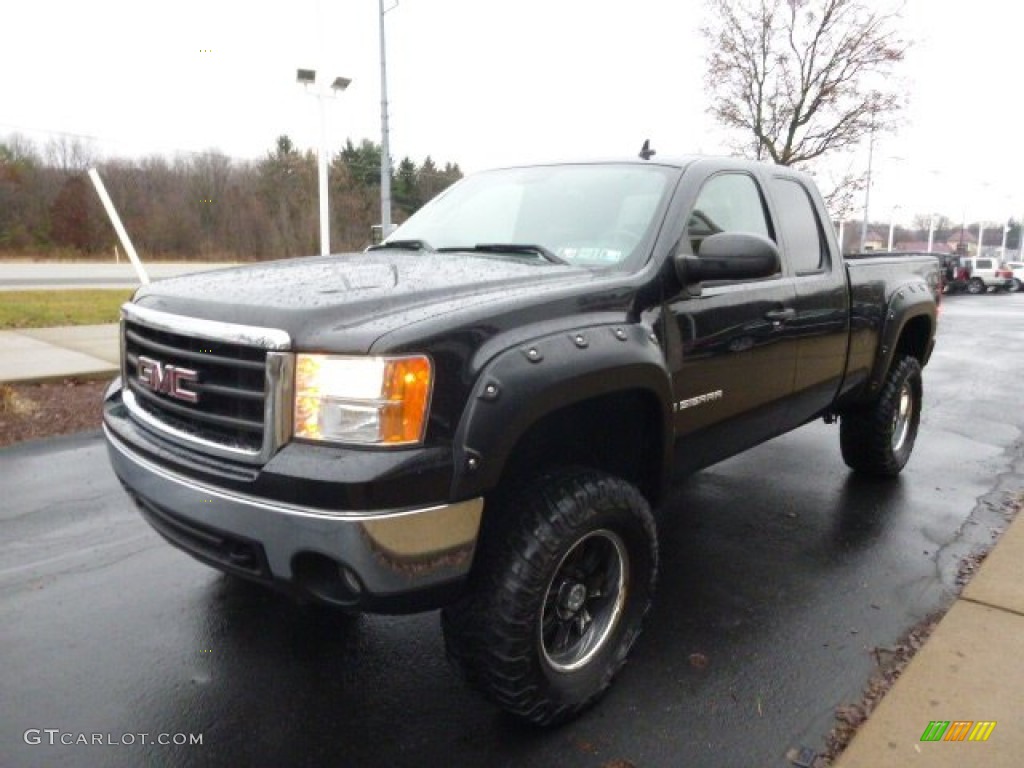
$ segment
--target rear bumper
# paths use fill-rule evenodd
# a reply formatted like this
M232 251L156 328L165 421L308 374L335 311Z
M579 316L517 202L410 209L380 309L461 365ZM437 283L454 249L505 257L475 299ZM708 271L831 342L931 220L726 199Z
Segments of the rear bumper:
M471 566L483 508L483 498L412 508L341 512L258 498L193 479L157 464L137 452L105 425L104 429L113 469L148 521L168 541L214 567L249 578L281 584L324 601L355 609L387 612L423 610L442 605L457 594Z

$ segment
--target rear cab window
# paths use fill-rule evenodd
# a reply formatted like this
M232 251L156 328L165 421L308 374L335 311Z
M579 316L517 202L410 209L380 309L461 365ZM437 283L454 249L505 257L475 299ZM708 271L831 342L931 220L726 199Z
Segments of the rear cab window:
M779 228L782 240L780 246L792 270L797 276L819 274L828 268L827 243L821 221L816 211L810 194L803 184L793 178L774 176L771 182Z

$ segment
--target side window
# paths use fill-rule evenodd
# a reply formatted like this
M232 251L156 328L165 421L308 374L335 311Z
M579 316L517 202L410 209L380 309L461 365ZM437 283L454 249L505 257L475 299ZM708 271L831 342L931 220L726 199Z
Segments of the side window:
M772 183L785 254L795 273L800 274L820 271L824 267L825 247L821 226L810 197L805 188L795 180L775 177Z
M699 246L704 237L720 232L729 231L751 232L771 237L762 196L754 179L749 175L737 173L726 173L711 177L702 188L689 218L687 232L694 254L699 255Z

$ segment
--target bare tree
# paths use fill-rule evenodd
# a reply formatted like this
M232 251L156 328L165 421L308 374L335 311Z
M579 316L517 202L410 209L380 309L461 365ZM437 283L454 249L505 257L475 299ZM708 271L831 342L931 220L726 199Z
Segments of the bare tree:
M893 88L891 75L896 64L902 60L909 45L895 31L896 14L876 10L860 0L708 0L714 20L702 30L712 49L707 65L706 82L714 100L710 112L725 126L745 133L739 145L743 153L784 165L801 165L835 151L855 147L870 131L891 122L901 105L901 96Z
M47 142L45 153L49 165L65 175L70 175L87 171L96 161L97 153L91 140L67 135L58 135Z
M943 231L952 228L952 221L949 217L942 214L916 214L912 221L914 229L927 233L930 227L935 231Z

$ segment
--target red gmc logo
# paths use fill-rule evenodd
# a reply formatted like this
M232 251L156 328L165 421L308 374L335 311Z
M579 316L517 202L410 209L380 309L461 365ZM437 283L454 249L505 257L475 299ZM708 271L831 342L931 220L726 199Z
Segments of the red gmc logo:
M191 403L198 403L198 393L185 387L186 382L198 382L198 373L194 370L172 365L166 365L155 359L139 355L137 368L138 380L146 387L154 392L166 394L171 397Z

